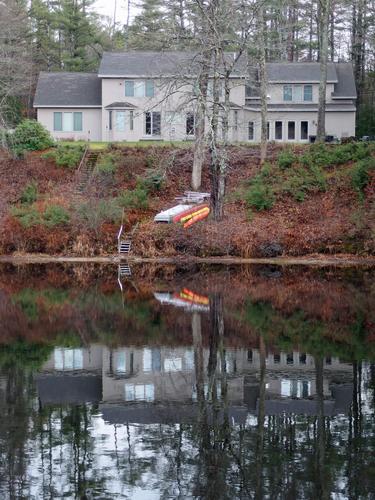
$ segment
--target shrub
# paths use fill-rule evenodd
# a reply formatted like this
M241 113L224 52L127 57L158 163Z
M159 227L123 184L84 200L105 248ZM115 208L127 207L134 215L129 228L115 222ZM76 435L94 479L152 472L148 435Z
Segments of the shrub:
M112 175L116 172L118 165L119 158L117 153L112 152L101 156L95 167L95 174Z
M50 134L40 123L35 120L25 119L16 127L14 132L11 137L12 144L11 148L16 155L21 155L26 151L43 150L52 146L54 142Z
M13 207L10 211L11 215L18 219L20 223L24 228L28 228L33 226L40 225L42 221L41 213L34 207Z
M259 211L269 209L274 205L275 199L273 191L271 187L267 184L257 175L252 181L250 187L245 194L245 200L248 206L255 209Z
M43 224L48 227L53 227L59 225L64 225L69 223L70 218L67 212L62 206L58 205L48 205L43 215Z
M326 190L326 181L322 170L319 166L312 164L308 167L297 167L289 172L289 174L284 181L281 187L281 192L289 194L297 201L302 201L305 199L305 195L309 192L324 191Z
M28 228L33 226L42 225L49 227L66 224L69 222L69 215L64 208L58 205L48 205L44 212L40 212L36 207L32 206L13 207L10 214L17 218L23 227Z
M289 150L284 150L279 154L278 159L278 165L281 169L285 169L290 167L295 163L297 159L293 152Z
M148 169L144 177L138 179L138 185L146 190L155 190L159 191L162 188L164 180L164 174L158 169Z
M38 197L38 189L37 185L35 181L31 181L33 182L28 183L24 189L21 195L20 200L22 204L32 205L37 199Z
M81 145L59 144L55 149L44 154L42 158L52 158L58 166L72 168L72 169L78 166L82 158L85 146Z
M352 185L357 191L360 199L363 199L364 195L364 191L370 179L370 174L375 168L375 158L371 157L358 161L354 166L351 172Z
M136 188L133 190L126 190L121 193L119 197L119 204L125 208L132 209L147 209L149 204L148 195L148 190L142 182L138 182Z
M103 200L94 199L76 206L75 209L75 213L78 220L84 223L89 229L96 230L105 222L112 223L117 223L121 222L122 212L118 199L114 198Z

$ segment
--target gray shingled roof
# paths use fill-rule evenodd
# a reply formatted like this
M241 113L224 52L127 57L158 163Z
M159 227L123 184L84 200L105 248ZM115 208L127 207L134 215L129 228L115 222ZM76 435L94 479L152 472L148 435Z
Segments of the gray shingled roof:
M335 86L335 90L332 96L334 98L343 98L347 97L354 98L357 96L356 87L354 78L353 67L351 63L335 63L336 72L338 77L338 82Z
M320 67L319 63L267 63L267 74L269 81L274 83L278 82L283 83L300 83L304 82L308 83L319 82L320 74ZM334 83L334 92L332 95L333 98L354 98L357 96L352 63L328 63L328 69L327 82ZM248 90L247 98L259 98L259 93L258 82L254 81Z
M128 102L114 102L104 107L107 109L117 109L121 108L134 109L137 107L135 105Z
M38 81L34 101L34 107L45 106L94 106L101 106L101 81L97 74L93 73L81 73L77 72L73 73L59 72L53 73L41 72Z
M119 77L131 77L142 76L146 77L169 76L180 76L193 75L197 72L199 68L198 64L200 55L194 52L182 51L129 51L125 52L104 52L98 74L104 77L116 76ZM237 63L237 74L245 72L241 68L244 62L243 59ZM227 58L233 58L233 53L226 53ZM234 76L236 71L233 71Z
M305 63L285 63L267 63L267 76L269 81L274 82L306 82L311 83L320 81L320 64L311 62ZM333 83L337 82L337 76L335 64L329 62L327 72L327 82Z

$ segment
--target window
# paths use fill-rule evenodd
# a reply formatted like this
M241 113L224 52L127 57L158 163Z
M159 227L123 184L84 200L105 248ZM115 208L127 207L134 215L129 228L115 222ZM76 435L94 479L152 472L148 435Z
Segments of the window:
M294 362L293 353L288 353L286 356L286 361L288 365L293 364Z
M304 88L304 101L309 101L310 103L313 99L312 98L312 85L305 85Z
M297 380L281 379L281 396L287 397L308 398L311 394L311 382L307 380Z
M313 98L313 89L311 84L303 85L292 85L288 84L283 86L283 102L312 102Z
M66 370L74 370L83 369L83 350L81 349L57 348L55 348L54 353L54 357L55 369L63 371Z
M267 122L267 140L271 139L270 138L270 122Z
M186 115L186 135L194 135L195 133L195 116L193 112L188 112Z
M81 131L83 130L82 116L82 112L54 112L54 131L62 131L66 132Z
M294 85L293 90L293 101L297 101L298 102L302 101L303 93L303 87L300 85Z
M282 122L280 121L276 121L275 124L275 139L278 140L282 140L283 126Z
M293 121L288 121L288 140L295 140L295 122Z
M109 114L108 118L109 122L108 129L111 130L113 129L113 111L111 110L107 113Z
M253 361L253 352L252 350L248 350L247 353L247 359L249 363L252 363Z
M301 121L301 140L307 140L308 138L308 121Z
M306 355L305 353L301 353L299 356L299 364L301 364L305 365L306 363Z
M254 122L252 121L251 120L248 124L248 140L254 140Z
M211 80L208 82L207 91L207 95L209 96L213 96L213 84L214 84L213 80ZM223 82L219 80L218 82L217 80L217 89L218 95L220 98L223 94Z
M150 402L154 401L154 384L125 384L125 401L143 401Z
M121 374L126 372L126 353L124 352L118 352L116 355L116 373L120 373Z
M283 100L286 101L292 101L293 99L292 86L290 85L284 85L283 90Z
M161 113L159 112L146 112L145 115L145 134L148 135L154 135L159 136L161 133Z
M133 130L134 128L134 111L132 110L130 110L129 115L129 126L130 130Z
M274 354L274 364L280 364L280 354Z
M164 371L167 372L177 372L182 371L182 358L180 357L172 357L170 358L165 358L164 361Z
M234 130L237 131L238 129L238 112L236 109L234 112Z
M125 83L125 97L154 97L154 84L153 80L140 81L126 80Z
M125 96L128 97L133 97L134 95L134 81L125 81Z
M152 371L152 353L151 349L149 349L145 348L144 350L143 348L143 372L148 372Z
M125 111L116 111L116 131L123 132L125 131L125 122L126 118Z

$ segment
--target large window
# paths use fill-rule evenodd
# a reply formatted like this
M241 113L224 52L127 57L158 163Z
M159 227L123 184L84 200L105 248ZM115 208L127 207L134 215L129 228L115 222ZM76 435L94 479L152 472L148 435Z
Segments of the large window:
M82 131L83 129L82 112L54 112L54 131L61 131L65 132Z
M288 121L288 140L295 140L295 122L293 121Z
M303 85L298 84L294 85L287 84L283 86L283 98L284 102L312 102L313 98L313 88L311 84Z
M153 80L140 81L130 80L125 80L125 97L154 97L154 84Z
M283 125L282 121L275 121L275 140L282 140L283 136Z
M55 348L54 353L54 359L55 369L60 371L79 370L83 369L83 353L82 349L59 348Z
M120 132L124 132L125 130L126 115L125 111L116 111L116 131Z
M193 112L188 112L186 115L186 135L194 135L195 133L195 116Z
M300 136L301 140L307 140L308 138L308 121L301 121L301 125Z
M160 136L161 134L161 113L159 112L146 112L145 115L145 134L147 135Z
M139 401L154 402L154 395L155 391L154 388L154 384L125 384L125 401Z

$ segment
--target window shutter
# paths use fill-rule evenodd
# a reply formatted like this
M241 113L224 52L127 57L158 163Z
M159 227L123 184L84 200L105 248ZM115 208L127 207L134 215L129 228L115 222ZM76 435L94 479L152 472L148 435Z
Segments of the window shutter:
M154 82L151 80L147 80L146 83L146 97L154 97Z
M54 112L54 131L62 131L62 112Z
M82 131L82 112L74 112L74 131Z
M133 97L134 95L134 81L125 81L125 96L129 97Z

